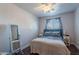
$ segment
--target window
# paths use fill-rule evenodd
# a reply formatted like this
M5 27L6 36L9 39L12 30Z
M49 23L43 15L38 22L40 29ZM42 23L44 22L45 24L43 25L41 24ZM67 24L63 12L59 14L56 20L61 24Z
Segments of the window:
M61 20L60 18L55 18L53 19L48 19L46 22L46 26L44 32L44 36L51 36L58 37L62 37L63 39L63 32Z
M52 19L48 19L46 22L46 28L44 28L48 30L61 29L61 22L60 18L56 18Z

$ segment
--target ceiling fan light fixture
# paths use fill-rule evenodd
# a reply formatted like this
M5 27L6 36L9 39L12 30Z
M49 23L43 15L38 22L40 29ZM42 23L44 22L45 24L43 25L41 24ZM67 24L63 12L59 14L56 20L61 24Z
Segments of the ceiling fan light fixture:
M50 12L55 10L55 7L56 3L41 3L39 7L37 8L40 10L44 12L45 13Z

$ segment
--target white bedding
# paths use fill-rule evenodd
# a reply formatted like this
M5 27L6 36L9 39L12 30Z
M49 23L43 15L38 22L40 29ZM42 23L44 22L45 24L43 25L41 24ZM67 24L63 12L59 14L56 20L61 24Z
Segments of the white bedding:
M32 41L37 41L50 44L58 44L65 45L63 41L62 42L61 38L55 37L46 37L42 38L37 38Z
M31 48L31 53L39 53L41 55L69 55L70 53L70 52L67 48L63 41L62 42L61 38L56 37L50 38L52 37L46 37L42 38L37 38L33 40L32 39Z

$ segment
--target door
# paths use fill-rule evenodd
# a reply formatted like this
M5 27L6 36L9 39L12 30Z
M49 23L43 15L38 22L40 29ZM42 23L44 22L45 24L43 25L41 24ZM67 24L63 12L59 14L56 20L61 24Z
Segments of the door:
M20 45L19 34L18 29L18 25L11 25L11 33L12 37L11 42L11 49L13 53L20 49Z
M18 30L18 26L16 25L11 25L11 29L12 35L12 41L17 40L19 40Z

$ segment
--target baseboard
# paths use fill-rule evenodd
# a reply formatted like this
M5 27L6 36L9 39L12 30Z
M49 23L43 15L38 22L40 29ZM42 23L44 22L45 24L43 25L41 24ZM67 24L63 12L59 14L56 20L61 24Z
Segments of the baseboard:
M21 50L22 50L28 47L30 44L28 44L22 47L21 46Z

